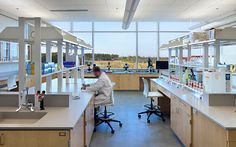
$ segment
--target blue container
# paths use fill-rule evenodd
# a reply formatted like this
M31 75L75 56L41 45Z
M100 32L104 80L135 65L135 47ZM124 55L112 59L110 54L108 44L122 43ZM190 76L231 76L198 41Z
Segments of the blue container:
M64 67L68 68L75 67L75 62L71 61L64 61L63 63Z
M30 75L32 74L32 70L31 69L27 69L26 72L29 76Z
M53 62L48 62L49 69L49 73L55 72L55 63Z

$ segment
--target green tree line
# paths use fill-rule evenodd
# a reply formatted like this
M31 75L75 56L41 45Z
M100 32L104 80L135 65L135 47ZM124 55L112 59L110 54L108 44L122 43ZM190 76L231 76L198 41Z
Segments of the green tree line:
M98 53L94 54L95 61L107 61L120 60L126 62L135 62L136 60L136 56L131 56L123 57L116 54L105 54L101 53L97 54ZM57 53L52 53L52 62L58 63L57 62ZM85 55L85 59L91 61L92 59L92 54L90 53L86 53ZM138 58L139 62L147 62L147 58L149 57L143 57L139 56ZM46 54L42 54L42 61L43 63L46 62ZM155 62L156 60L156 58L155 57L151 57L152 61ZM65 52L63 55L63 60L65 60Z
M116 54L103 54L101 53L97 54L98 53L94 54L95 61L105 61L120 60L126 62L135 62L136 60L136 56L128 56L126 57L120 56ZM143 57L139 56L138 58L139 62L146 62L148 57ZM85 56L86 59L88 60L92 60L92 54L90 53L86 53ZM151 57L151 58L153 62L157 59L155 57Z

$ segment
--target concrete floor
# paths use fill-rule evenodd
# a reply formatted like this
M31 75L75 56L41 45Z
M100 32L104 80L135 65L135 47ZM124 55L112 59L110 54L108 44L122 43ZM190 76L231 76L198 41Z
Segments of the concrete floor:
M138 119L137 113L144 110L143 105L149 103L149 99L144 98L141 92L119 92L115 91L115 104L113 107L109 107L108 110L117 113L115 118L121 120L123 124L123 126L121 129L117 123L112 125L116 131L114 135L111 135L109 127L105 124L101 125L102 126L97 127L97 132L93 134L92 140L90 146L91 147L181 147L181 144L173 133L170 128L170 123L168 118L166 122L162 122L158 117L154 116L151 117L151 123L147 125L146 118L146 114L140 119Z

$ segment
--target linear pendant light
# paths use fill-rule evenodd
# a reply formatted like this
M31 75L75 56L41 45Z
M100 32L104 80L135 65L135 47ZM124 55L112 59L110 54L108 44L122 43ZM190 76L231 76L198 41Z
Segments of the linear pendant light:
M86 12L89 10L87 9L54 9L49 11L53 12Z
M122 28L124 29L128 29L135 13L137 8L140 1L141 0L126 0L126 5L124 14Z

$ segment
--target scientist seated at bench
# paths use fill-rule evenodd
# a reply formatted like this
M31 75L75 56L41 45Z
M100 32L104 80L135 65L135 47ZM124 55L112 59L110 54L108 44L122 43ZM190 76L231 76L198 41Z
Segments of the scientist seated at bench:
M95 107L101 105L99 104L105 103L110 100L111 95L113 87L112 83L108 76L107 77L106 73L101 71L100 67L96 66L93 69L93 73L98 80L95 83L91 84L84 84L82 87L83 90L86 90L96 92L95 97Z

